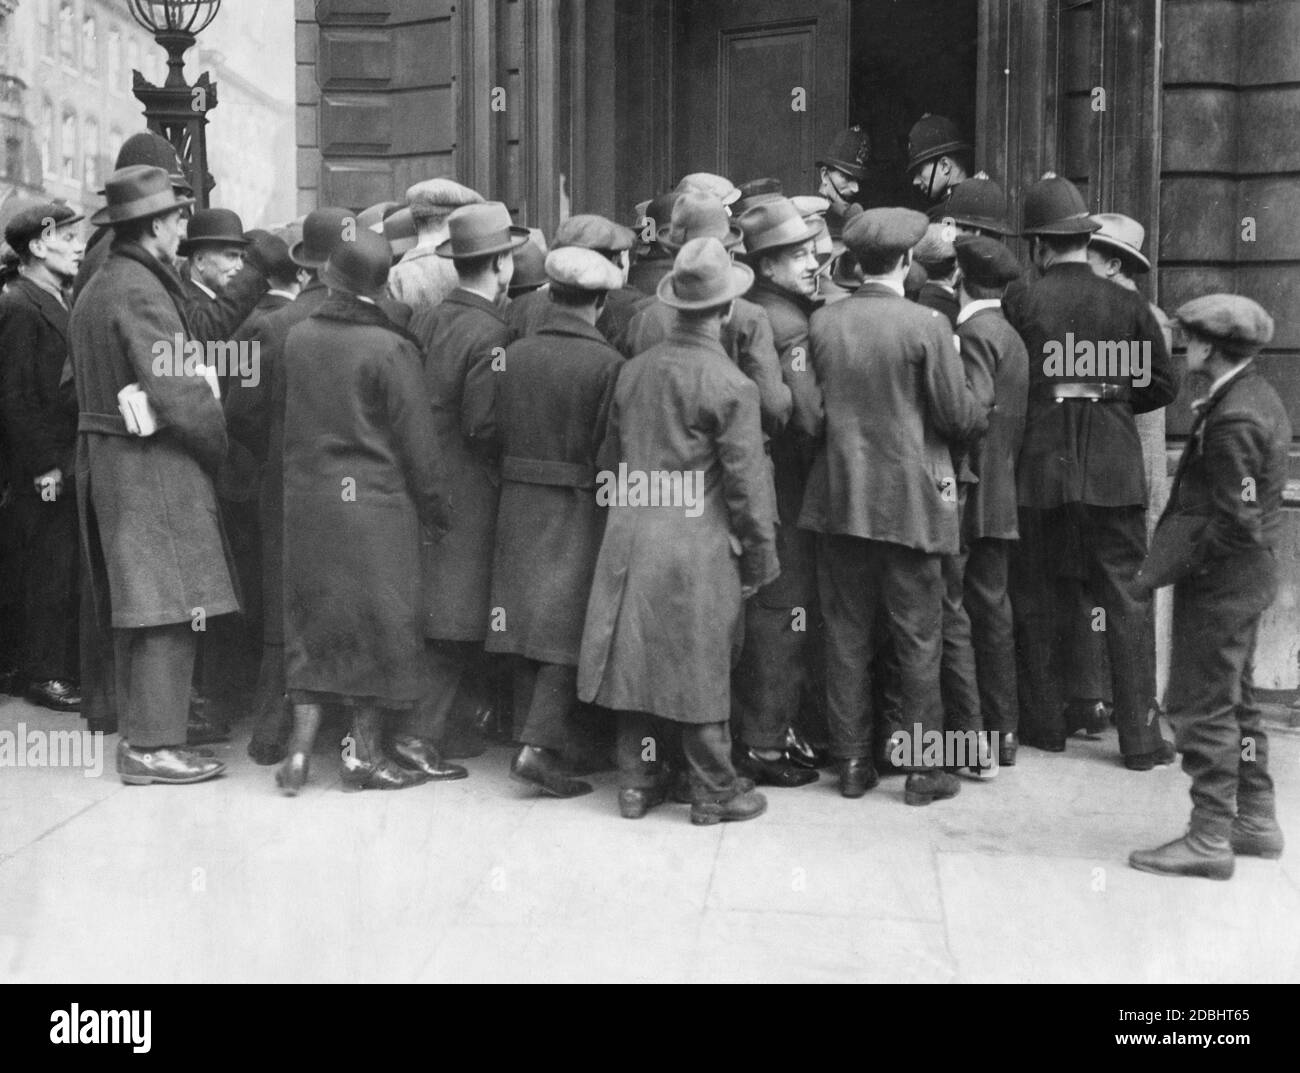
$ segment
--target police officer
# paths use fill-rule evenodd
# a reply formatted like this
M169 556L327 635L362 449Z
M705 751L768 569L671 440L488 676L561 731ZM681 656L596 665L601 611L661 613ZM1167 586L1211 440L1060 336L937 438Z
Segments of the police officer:
M928 212L931 219L939 219L948 214L946 201L970 173L972 147L962 137L954 122L946 117L927 113L911 127L908 137L908 159L906 168L914 187L931 207Z
M842 132L828 150L814 162L819 178L818 194L831 202L825 218L833 240L841 237L850 205L856 203L860 195L870 151L869 137L860 125L855 125Z

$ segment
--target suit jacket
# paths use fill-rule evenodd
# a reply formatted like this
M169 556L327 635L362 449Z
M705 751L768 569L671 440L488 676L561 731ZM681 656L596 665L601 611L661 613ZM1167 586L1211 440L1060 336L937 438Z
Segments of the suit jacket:
M447 471L450 531L424 548L424 632L429 639L479 641L486 639L490 612L490 581L500 482L494 444L482 438L482 430L491 425L487 414L495 404L496 359L500 358L513 338L500 306L459 286L435 307L422 309L410 325L423 350L425 388L433 416L437 451Z
M1282 495L1286 480L1292 430L1286 411L1276 392L1252 363L1196 407L1192 428L1174 478L1167 507L1161 519L1140 580L1154 588L1206 570L1236 554L1256 548L1277 549L1283 528Z
M950 447L984 429L988 417L969 390L948 322L938 312L921 308L882 284L868 281L847 299L819 310L811 319L812 360L826 402L826 440L813 466L799 524L814 531L891 542L930 553L956 554L959 544L958 495Z
M1140 441L1132 415L1166 406L1176 395L1176 374L1159 326L1142 296L1097 277L1086 263L1069 262L1049 266L1036 281L1009 287L1002 303L1007 319L1024 340L1029 362L1029 394L1026 423L1018 470L1018 491L1020 506L1045 509L1076 502L1100 506L1126 506L1144 504L1146 493ZM1069 332L1076 342L1149 345L1149 384L1125 388L1128 397L1110 401L1067 400L1057 404L1051 392L1065 379L1048 376L1044 366L1051 346L1065 346ZM1079 376L1069 378L1091 383L1115 382L1121 378Z
M247 261L216 298L212 298L197 286L186 271L182 281L186 318L191 327L192 338L204 342L229 339L251 313L269 286L265 275Z
M933 281L927 281L921 288L916 300L919 305L938 311L946 317L954 330L956 330L956 322L960 307L959 301L952 288Z
M985 538L1014 539L1018 537L1017 493L1015 467L1024 432L1027 394L1028 359L1024 344L998 308L987 307L973 314L956 329L968 383L980 406L989 411L987 433L971 443L966 457L978 481L969 488L963 516L964 535L967 540Z
M37 495L34 479L58 467L71 479L76 440L77 402L71 376L64 377L65 368L70 372L68 338L69 311L50 293L30 280L19 278L0 297L0 429L13 457L11 476L16 494Z

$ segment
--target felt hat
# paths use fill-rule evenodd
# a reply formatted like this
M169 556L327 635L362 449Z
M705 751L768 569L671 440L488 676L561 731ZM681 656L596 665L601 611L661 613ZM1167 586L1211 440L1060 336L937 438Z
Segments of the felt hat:
M148 165L133 165L114 171L105 184L106 206L93 216L90 222L96 226L116 226L129 222L166 214L194 204L194 198L177 196L168 173L161 168Z
M502 253L516 249L529 239L529 231L525 228L513 225L507 208L502 202L491 201L459 207L449 215L447 221L449 238L434 250L439 257L458 259L469 259Z
M724 304L746 293L753 284L754 274L746 265L734 263L721 241L714 237L690 239L677 254L672 271L661 280L657 290L659 300L672 308L687 311L707 309Z

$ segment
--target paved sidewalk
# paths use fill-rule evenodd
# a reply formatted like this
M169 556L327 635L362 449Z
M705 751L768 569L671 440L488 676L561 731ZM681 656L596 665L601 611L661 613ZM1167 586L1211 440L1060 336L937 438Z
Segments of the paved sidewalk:
M695 829L680 805L665 806L638 823L618 817L612 775L597 777L597 793L571 801L542 800L508 780L504 747L470 762L471 779L392 793L343 793L330 748L321 749L304 795L286 800L274 789L273 772L246 759L243 737L216 750L232 764L225 778L191 787L125 787L112 771L116 736L105 740L103 775L88 779L77 769L0 768L0 981L764 981L1300 981L1300 733L1273 730L1281 821L1293 844L1281 862L1240 859L1233 882L1163 879L1127 869L1127 852L1180 834L1188 812L1187 781L1177 767L1136 775L1119 766L1113 730L1100 741L1073 740L1064 756L1023 749L1019 764L988 784L965 783L958 799L919 809L902 804L902 779L888 779L859 802L840 799L831 778L799 791L769 791L768 815L749 823ZM0 705L0 731L82 729L85 724L7 697Z

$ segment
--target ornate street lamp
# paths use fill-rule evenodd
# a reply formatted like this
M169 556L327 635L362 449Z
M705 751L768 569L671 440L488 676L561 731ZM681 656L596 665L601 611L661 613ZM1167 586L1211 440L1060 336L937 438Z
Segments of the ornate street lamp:
M183 54L195 44L197 35L209 25L219 11L221 0L128 0L129 11L137 23L150 32L168 54L168 75L162 87L147 82L139 71L133 71L133 94L143 103L148 127L166 138L175 147L190 180L199 208L207 207L209 193L215 183L207 168L206 139L206 113L217 105L217 87L207 71L201 74L195 84L187 85L183 71Z

